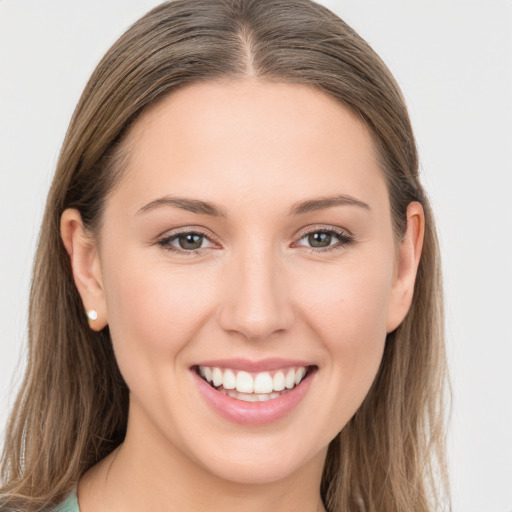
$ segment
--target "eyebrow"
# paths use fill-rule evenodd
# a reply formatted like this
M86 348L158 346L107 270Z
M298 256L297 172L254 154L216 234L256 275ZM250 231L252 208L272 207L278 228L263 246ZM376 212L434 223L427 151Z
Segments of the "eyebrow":
M364 202L351 196L342 194L330 197L321 197L294 204L290 211L290 215L299 215L329 208L336 206L355 206L370 210L370 206Z
M195 199L180 197L176 197L164 196L166 197L159 198L150 202L138 210L137 215L165 206L169 206L189 211L193 213L218 217L227 217L225 211L211 203Z
M209 202L190 198L165 196L152 201L142 207L138 210L137 215L145 213L161 207L168 206L185 210L193 213L218 217L227 217L226 212L219 207ZM342 194L342 195L312 199L297 203L293 205L289 213L291 215L299 215L338 206L355 206L370 210L370 205L351 196Z

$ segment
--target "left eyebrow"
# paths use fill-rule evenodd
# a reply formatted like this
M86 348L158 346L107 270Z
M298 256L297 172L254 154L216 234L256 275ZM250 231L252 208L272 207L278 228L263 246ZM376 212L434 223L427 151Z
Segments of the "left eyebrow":
M315 199L307 200L293 205L290 211L290 215L298 215L329 208L336 206L356 206L370 211L370 206L364 202L351 196L344 194L330 197L322 197Z

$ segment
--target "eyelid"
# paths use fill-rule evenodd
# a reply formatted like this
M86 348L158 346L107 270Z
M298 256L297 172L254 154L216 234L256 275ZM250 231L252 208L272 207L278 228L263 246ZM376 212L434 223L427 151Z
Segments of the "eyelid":
M296 242L291 245L294 246L301 247L311 252L324 252L336 249L340 249L355 241L355 237L349 230L330 225L314 225L302 229L295 237ZM332 234L338 238L338 243L323 247L314 247L298 244L298 242L306 236L317 232L327 233Z
M355 238L353 234L347 229L336 226L323 224L313 224L315 225L310 225L303 228L295 235L295 238L298 239L308 234L318 232L332 232L346 237Z
M301 229L294 238L295 242L292 243L291 247L300 247L313 252L325 252L336 249L340 249L355 241L355 238L349 230L335 226L329 225L312 225ZM165 249L179 254L196 255L211 247L207 247L191 250L185 250L170 244L170 241L174 240L181 235L189 234L193 234L201 236L207 240L216 248L222 248L221 244L217 241L216 237L204 228L196 226L186 226L169 230L160 235L156 239L155 244L161 246ZM312 247L304 245L298 243L301 239L310 234L318 232L329 233L338 238L338 243L323 247Z
M212 233L209 229L199 225L185 225L178 227L167 229L155 237L155 240L163 239L164 238L168 238L179 235L184 234L192 233L204 236L209 239L218 243L216 235Z
M155 244L159 245L165 249L179 254L194 255L198 254L204 250L213 247L206 247L193 250L185 250L170 244L170 242L176 239L181 235L192 234L201 236L208 240L215 248L220 248L221 246L214 235L204 228L196 226L186 226L167 230L156 238Z

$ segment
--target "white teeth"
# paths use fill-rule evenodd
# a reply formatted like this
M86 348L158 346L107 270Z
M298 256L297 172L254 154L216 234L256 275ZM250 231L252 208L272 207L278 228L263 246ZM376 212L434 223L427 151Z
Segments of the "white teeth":
M228 369L224 373L223 386L224 388L229 390L237 388L236 387L236 377L233 371Z
M269 393L273 392L273 380L268 372L264 372L258 374L254 380L254 393L262 394Z
M250 393L246 394L243 394L245 395L240 394L236 397L240 400L250 402L255 402L259 401L258 396L258 395Z
M201 367L201 371L202 370L207 381L210 382L212 381L212 372L211 368L207 367Z
M273 381L273 390L276 391L280 391L284 390L285 386L285 377L283 372L282 371L278 371L274 376Z
M292 389L295 385L295 373L294 369L290 369L287 373L285 379L285 385L287 389Z
M220 386L223 382L223 374L220 368L215 367L212 371L212 377L213 385L216 387Z
M245 371L239 371L235 373L235 370L229 369L224 370L218 367L199 366L198 371L201 376L215 387L223 391L229 391L229 396L243 400L249 401L264 401L275 398L285 392L292 389L303 380L307 372L306 367L290 368L283 370L278 370L272 377L271 372L266 371L252 374ZM251 394L251 398L246 397Z
M236 387L237 391L244 393L253 393L254 389L254 384L252 376L248 373L244 371L240 371L237 375L236 380Z
M307 370L303 367L299 367L295 373L295 380L294 378L295 385L298 385L301 381L305 375L306 371Z
M225 395L239 400L251 402L263 402L267 401L272 400L281 396L281 393L274 392L269 394L254 394L240 393L235 390L228 390L222 389L221 392Z

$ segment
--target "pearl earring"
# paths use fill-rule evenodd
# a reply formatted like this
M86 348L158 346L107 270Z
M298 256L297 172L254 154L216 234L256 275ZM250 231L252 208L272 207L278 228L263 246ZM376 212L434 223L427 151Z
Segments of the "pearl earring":
M96 310L92 309L91 310L87 310L86 315L87 313L87 316L90 321L94 321L97 320L98 316L98 314Z

